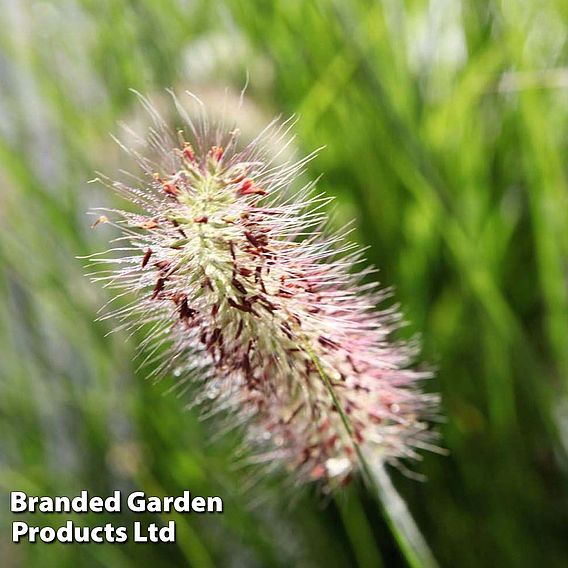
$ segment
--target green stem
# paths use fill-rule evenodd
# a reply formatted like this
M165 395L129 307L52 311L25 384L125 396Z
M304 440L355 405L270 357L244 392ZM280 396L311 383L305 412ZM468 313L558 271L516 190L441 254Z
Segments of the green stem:
M394 486L382 463L375 463L372 468L365 458L362 451L353 434L353 427L336 394L329 376L323 367L320 360L308 343L303 347L314 364L340 416L342 422L355 448L364 477L369 486L373 488L378 499L385 519L404 557L411 568L437 568L438 565L417 525L414 520L405 502Z

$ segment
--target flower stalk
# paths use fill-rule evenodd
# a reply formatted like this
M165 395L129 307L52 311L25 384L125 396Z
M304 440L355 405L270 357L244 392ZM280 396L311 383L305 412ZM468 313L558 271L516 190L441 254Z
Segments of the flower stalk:
M355 440L354 444L365 481L369 487L373 489L375 496L379 501L385 520L395 539L404 557L411 568L437 568L438 565L423 536L410 513L406 504L397 491L384 467L383 463L376 463L372 469L361 450L359 445ZM321 378L339 410L343 424L349 436L353 437L353 431L348 417L343 410L338 399L335 395L331 381L323 369L316 356L308 347L308 351L313 358Z

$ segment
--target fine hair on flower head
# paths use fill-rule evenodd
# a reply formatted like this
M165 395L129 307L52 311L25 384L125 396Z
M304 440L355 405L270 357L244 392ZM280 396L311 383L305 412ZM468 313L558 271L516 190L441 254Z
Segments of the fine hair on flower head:
M363 261L361 249L329 229L325 207L330 199L316 191L314 182L295 188L315 152L298 161L283 157L290 143L291 122L272 121L251 143L241 144L238 130L209 120L203 104L188 92L187 100L199 110L192 115L174 95L172 104L182 128L171 129L147 98L139 96L152 120L143 149L133 150L121 144L138 162L141 171L121 182L99 177L134 205L127 210L105 209L95 223L110 222L122 233L117 240L118 259L93 254L90 261L111 267L107 272L96 271L93 277L132 299L128 305L106 315L134 328L145 326L149 330L142 344L149 360L156 354L163 358L158 372L162 375L175 369L176 380L200 384L195 403L206 402L213 412L230 416L233 424L243 425L246 446L254 449L255 461L290 471L298 481L320 480L327 489L346 483L364 459L372 463L401 463L422 449L435 450L435 436L427 423L436 416L438 397L421 392L419 382L430 374L411 368L417 345L393 340L392 336L402 318L395 308L377 310L385 295L376 284L367 282L371 268L354 271Z

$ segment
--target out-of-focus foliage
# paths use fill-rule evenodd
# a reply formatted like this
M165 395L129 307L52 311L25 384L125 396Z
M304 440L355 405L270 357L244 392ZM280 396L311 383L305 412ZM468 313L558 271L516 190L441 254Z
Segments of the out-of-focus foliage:
M325 172L320 187L337 197L337 222L357 218L355 239L370 246L369 261L380 267L383 284L393 285L411 323L406 332L422 334L425 358L439 369L428 388L442 392L446 422L441 428L449 457L427 456L418 469L429 478L424 484L393 475L442 566L565 566L568 562L568 474L566 457L568 433L568 277L568 82L567 53L568 5L564 0L510 1L226 0L2 0L0 8L0 491L19 489L35 494L108 493L116 488L174 495L184 490L224 496L227 511L221 516L179 516L177 545L11 545L7 507L0 513L0 554L3 566L307 566L392 566L403 565L372 499L358 483L326 503L311 491L281 494L278 480L260 479L256 490L241 491L250 474L233 468L231 435L213 443L208 426L182 408L189 400L163 394L171 383L151 384L133 360L136 341L119 332L106 337L114 322L93 322L97 308L110 298L108 292L87 282L78 256L101 250L113 232L104 226L92 232L84 210L115 202L109 191L86 183L96 169L111 173L120 168L122 157L109 137L119 121L136 121L138 104L129 87L161 98L166 87L195 90L212 106L240 91L248 71L250 81L240 121L255 127L275 114L299 114L297 145L303 153L325 144L320 157L310 165L312 175ZM78 523L104 524L108 518L77 516ZM112 518L115 524L131 523L132 517Z

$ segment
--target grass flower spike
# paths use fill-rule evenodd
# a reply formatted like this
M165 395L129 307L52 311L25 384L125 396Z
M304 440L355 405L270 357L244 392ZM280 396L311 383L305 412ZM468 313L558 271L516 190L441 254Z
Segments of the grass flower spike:
M437 398L420 392L416 383L427 375L409 368L416 349L389 339L401 320L395 309L375 310L386 295L373 284L364 283L370 270L353 273L353 268L363 260L359 248L328 230L324 208L330 199L316 193L312 182L300 189L293 189L313 154L295 163L281 158L289 144L289 125L273 122L251 143L240 148L238 131L210 125L205 115L193 120L174 98L184 129L173 133L148 101L142 99L153 120L144 152L129 150L137 159L144 175L133 184L106 181L135 205L136 211L105 210L104 222L113 222L122 230L119 259L93 258L93 262L117 264L108 274L97 273L97 277L135 297L134 302L110 315L122 317L130 325L151 324L144 347L163 358L159 374L173 369L179 381L203 381L197 399L244 427L247 445L256 448L256 460L272 467L282 465L296 474L300 480L321 480L328 489L347 482L362 459L379 463L400 463L400 459L417 457L416 449L434 447L427 419L435 414Z

